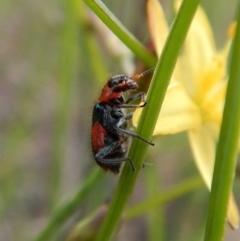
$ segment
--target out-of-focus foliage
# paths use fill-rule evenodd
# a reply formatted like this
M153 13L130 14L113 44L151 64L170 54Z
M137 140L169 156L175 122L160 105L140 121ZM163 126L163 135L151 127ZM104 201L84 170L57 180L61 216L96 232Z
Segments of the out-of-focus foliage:
M91 108L102 86L110 74L121 73L132 74L134 67L133 57L106 29L104 30L95 17L82 2L72 1L75 7L68 6L68 1L49 1L11 0L0 2L0 148L0 240L12 241L17 240L21 241L32 240L43 230L55 209L72 195L90 174L95 164L92 157L90 144ZM147 165L141 174L131 201L131 205L146 198L149 188L146 180L151 177L151 170L156 169L159 174L157 187L167 190L170 186L197 173L192 160L191 152L184 134L154 140L158 148L153 148L148 158L155 166ZM204 189L201 189L166 206L163 213L164 217L163 229L166 240L197 240L202 240L207 207L208 192ZM55 232L56 240L64 240L76 222L86 217L106 200L110 198L118 178L107 173L80 205L75 215ZM136 1L121 0L111 1L103 1L132 33L144 44L149 40L143 0ZM212 25L219 47L223 44L226 30L233 18L236 0L209 1L205 0L203 4ZM123 225L117 240L148 240L148 224L146 216L128 222ZM171 22L173 13L171 1L161 1L167 13L167 19ZM233 233L228 230L227 240L238 240L239 232ZM238 180L235 189L239 188ZM238 202L240 198L236 192Z

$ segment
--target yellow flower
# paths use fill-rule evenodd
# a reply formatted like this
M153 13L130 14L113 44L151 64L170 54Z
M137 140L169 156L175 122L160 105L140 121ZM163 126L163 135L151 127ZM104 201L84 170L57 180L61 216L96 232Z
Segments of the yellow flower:
M154 131L154 135L173 134L183 131L187 131L193 154L198 168L208 188L211 188L212 177L215 157L215 150L221 122L227 84L227 74L226 67L231 41L230 39L221 51L217 50L215 44L211 28L203 9L199 7L190 28L180 57L179 58L164 100L157 124ZM157 0L148 0L147 7L150 32L158 55L160 56L163 46L169 31L161 6ZM228 219L231 226L236 229L239 223L239 217L238 210L232 194L229 199ZM142 110L138 110L134 113L133 120L134 125L136 125Z

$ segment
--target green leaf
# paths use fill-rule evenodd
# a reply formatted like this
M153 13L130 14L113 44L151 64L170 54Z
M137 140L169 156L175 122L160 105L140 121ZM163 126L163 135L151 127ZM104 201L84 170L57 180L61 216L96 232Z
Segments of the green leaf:
M157 61L155 57L133 36L124 26L104 4L102 1L98 0L83 0L91 9L102 21L110 29L132 52L148 66L151 67L155 66L155 65Z
M62 224L68 220L68 219L78 208L81 202L91 191L93 186L95 186L98 181L103 177L104 173L100 168L96 168L91 174L84 182L68 201L57 208L50 219L49 223L47 225L40 234L35 240L36 241L45 241L50 239L50 238Z
M231 60L229 81L227 91L222 123L221 128L219 142L217 148L214 172L208 214L205 236L205 241L218 241L223 240L225 227L229 196L232 190L233 182L235 174L240 130L240 97L239 93L240 87L240 26L240 6L239 4L238 15L238 22L236 34L233 44L232 58Z

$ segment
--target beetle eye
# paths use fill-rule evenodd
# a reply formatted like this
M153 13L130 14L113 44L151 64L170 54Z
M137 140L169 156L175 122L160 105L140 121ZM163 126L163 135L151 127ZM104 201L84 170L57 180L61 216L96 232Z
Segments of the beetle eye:
M127 76L123 75L115 75L117 76L113 76L108 82L108 86L111 88L112 88L122 83L122 82L127 80L128 78Z

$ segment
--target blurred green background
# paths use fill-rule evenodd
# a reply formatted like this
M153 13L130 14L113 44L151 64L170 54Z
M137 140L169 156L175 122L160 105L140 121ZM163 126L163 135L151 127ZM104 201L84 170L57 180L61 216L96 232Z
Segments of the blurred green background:
M111 74L122 73L131 74L134 70L134 57L98 20L82 2L70 3L66 1L25 0L21 1L11 0L0 2L0 162L0 240L7 241L17 240L21 241L31 240L38 235L47 223L52 212L60 204L69 198L91 172L96 165L92 157L90 143L91 109L100 92L102 86ZM145 199L148 192L147 178L155 168L160 175L155 187L165 190L190 177L199 175L193 161L186 134L177 134L154 139L157 148L150 148L147 163L154 163L143 169L133 195L131 205ZM155 240L182 241L203 239L209 193L204 186L165 206L163 210L157 210L163 217L158 226L163 230L162 236ZM107 0L103 1L128 29L144 44L149 40L145 11L145 1ZM111 197L118 179L116 176L107 173L80 206L78 211L57 231L56 240L63 240L77 221L87 216L107 199ZM234 18L238 0L204 1L202 3L212 25L218 48L224 44L228 27ZM149 240L148 231L147 214L124 224L115 241ZM172 1L161 1L170 24L174 16ZM232 232L228 226L225 240L230 241L239 240L240 231ZM237 202L240 207L239 178L237 178L234 186Z

